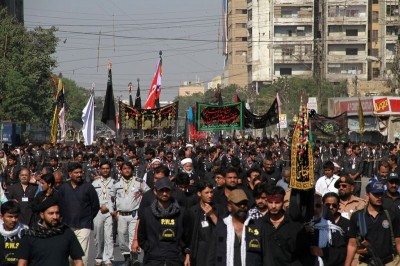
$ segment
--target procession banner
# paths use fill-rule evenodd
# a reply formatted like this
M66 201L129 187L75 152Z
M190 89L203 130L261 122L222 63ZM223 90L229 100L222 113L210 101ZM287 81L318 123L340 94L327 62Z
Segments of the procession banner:
M178 102L167 105L160 108L152 109L138 109L122 102L120 102L120 123L121 129L144 130L173 130L176 128L178 115Z
M198 131L206 131L229 130L243 129L243 106L242 102L237 102L235 103L231 103L220 105L216 105L201 103L197 103L197 127Z
M310 119L311 123L311 129L313 136L314 140L318 140L327 142L331 141L335 142L336 141L347 141L348 137L348 130L347 113L343 113L335 117L328 117L321 115L316 115Z

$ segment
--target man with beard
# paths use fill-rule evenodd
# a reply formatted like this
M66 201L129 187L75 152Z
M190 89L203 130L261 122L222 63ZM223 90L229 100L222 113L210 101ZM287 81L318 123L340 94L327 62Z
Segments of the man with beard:
M308 252L309 244L308 238L303 224L292 220L289 214L283 210L285 192L282 187L274 186L276 187L270 186L267 189L267 203L268 213L261 219L262 225L262 235L263 261L264 265L273 266L281 266L290 265L294 266L307 265L303 263L304 255Z
M191 265L206 265L206 261L208 257L210 246L211 237L214 235L216 225L219 219L225 218L225 212L223 207L212 202L213 190L213 186L211 183L200 181L198 188L197 196L200 198L200 202L190 208L189 210L192 217L193 225L193 231L191 241Z
M110 176L111 170L111 164L107 161L100 163L100 173L101 177L95 180L94 180L92 184L96 191L99 199L100 205L100 209L97 215L94 220L94 238L96 249L96 258L95 256L96 264L94 265L101 265L103 261L106 266L112 266L111 259L113 256L113 249L114 247L113 242L112 229L113 223L111 214L114 212L113 204L111 198L111 191L113 184L113 180Z
M228 203L227 207L230 215L223 219L218 219L217 225L215 231L214 237L210 251L216 252L209 255L209 265L221 266L230 265L238 266L239 265L247 265L258 266L262 265L262 256L261 223L256 223L252 218L247 218L248 206L248 199L246 193L241 189L233 189L228 196Z
M345 218L350 219L353 213L358 210L363 209L365 205L365 201L362 199L353 195L354 187L354 180L347 175L343 175L335 182L335 186L338 190L340 200L339 205L339 213Z
M63 222L71 228L75 234L85 254L82 259L85 266L87 262L89 252L90 234L93 229L93 221L97 214L100 208L99 200L96 191L91 183L86 182L83 180L82 165L76 162L70 162L68 166L68 172L70 180L59 188L59 200L60 212L63 218Z
M167 176L158 180L155 184L154 193L157 197L150 206L150 208L145 208L140 214L140 222L138 228L138 241L139 245L144 251L144 265L149 265L156 266L160 265L181 266L183 261L184 266L190 266L190 237L192 229L192 224L190 220L190 216L184 207L179 205L175 199L171 197L171 193L173 185Z
M275 186L277 183L281 178L281 172L277 169L276 169L274 160L269 156L270 157L266 157L263 162L263 171L262 175L266 177L267 180L269 185Z
M8 188L8 199L13 200L17 202L21 209L19 220L22 223L31 226L32 218L33 214L31 206L38 188L38 185L33 185L29 183L30 177L30 171L26 168L22 168L19 173L19 177L20 183L12 186Z
M385 161L381 161L379 164L378 171L377 175L373 178L376 180L384 184L386 184L387 178L390 172L390 168L389 164Z
M398 214L400 214L400 194L398 191L400 183L400 180L397 174L398 173L390 173L386 183L386 190L382 200L383 200L382 205L385 209L391 209Z
M351 148L352 152L350 156L346 157L343 164L344 170L344 171L349 177L355 181L354 188L354 195L359 197L360 196L361 188L361 174L363 171L364 166L363 161L363 160L360 155L361 150L359 146L354 144Z
M149 186L142 179L133 176L133 165L129 162L125 162L122 166L122 178L112 186L111 197L115 197L116 210L113 215L118 223L118 235L121 252L125 259L127 265L129 265L131 249L131 246L135 237L135 229L138 222L138 210L144 193L150 190Z
M213 198L213 202L220 204L221 206L225 206L225 208L227 208L228 202L228 197L231 191L237 188L245 188L241 186L238 186L238 174L236 169L234 168L229 168L225 171L224 175L225 183L223 187L223 189L216 189L214 192ZM250 206L252 205L253 201L252 196L250 199L249 194L251 194L247 191L245 191L247 196L248 196Z
M18 175L20 168L17 163L17 156L13 154L12 154L7 157L7 163L8 163L3 173L2 174L2 183L3 189L7 190L10 187L15 184L19 182Z
M13 201L9 201L1 205L0 235L0 265L4 266L8 266L17 265L18 261L15 253L20 243L21 238L23 233L28 227L18 221L20 209L17 203Z
M82 248L77 238L72 230L64 224L60 224L60 213L58 203L52 198L44 201L39 208L41 221L32 229L27 231L23 237L17 252L18 262L18 266L25 266L29 265L36 266L52 265L63 266L68 266L69 262L68 257L71 257L75 266L84 266L82 259L84 255Z
M347 248L347 253L345 266L350 266L356 253L360 254L359 259L359 265L399 265L397 254L400 254L400 234L399 217L393 211L382 208L382 200L384 192L384 184L373 179L366 187L366 198L368 203L365 208L354 213L350 219L349 240Z
M269 186L265 183L260 183L255 186L253 190L253 194L255 202L255 207L249 210L248 216L252 218L250 219L256 220L262 217L268 212L267 203L267 186Z
M347 230L345 231L338 225L333 222L333 214L339 219L342 218L339 214L335 213L335 207L337 211L338 204L333 202L338 201L337 193L329 192L324 195L324 199L321 200L321 196L318 194L314 194L314 216L311 222L306 225L309 231L310 247L310 256L307 256L307 261L304 265L332 266L343 265L346 255L346 251L347 243L345 238ZM325 195L328 195L326 199Z

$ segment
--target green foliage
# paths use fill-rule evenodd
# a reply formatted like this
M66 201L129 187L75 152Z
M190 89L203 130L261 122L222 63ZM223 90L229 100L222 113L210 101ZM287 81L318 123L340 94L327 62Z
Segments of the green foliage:
M74 121L78 123L82 124L82 112L90 96L90 92L82 87L77 86L76 82L74 81L63 77L63 81L65 96L66 120L69 121Z
M258 113L265 113L271 105L276 96L276 92L279 92L280 99L282 104L281 111L287 114L289 119L291 120L293 116L298 113L301 100L306 104L309 97L318 97L317 84L313 78L287 77L281 77L272 84L261 88L260 94L256 98L252 107L253 112ZM328 98L335 97L346 97L346 86L345 82L339 84L335 84L327 82L323 82L321 86L322 110L318 110L320 114L328 115Z
M58 40L53 33L57 30L53 27L49 29L36 28L32 31L27 31L24 26L8 16L6 10L0 10L0 45L1 49L0 72L0 95L3 99L0 105L0 120L11 120L19 122L27 122L50 121L52 105L50 79L51 69L56 66L56 61L51 55L55 53Z

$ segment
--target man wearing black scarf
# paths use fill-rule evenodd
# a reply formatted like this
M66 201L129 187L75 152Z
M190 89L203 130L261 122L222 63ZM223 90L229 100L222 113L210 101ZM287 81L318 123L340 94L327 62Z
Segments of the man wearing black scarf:
M39 222L31 229L26 232L22 239L16 254L19 259L18 265L23 266L31 265L50 266L54 265L63 266L68 266L69 262L68 257L71 257L75 265L76 266L83 266L82 257L84 253L75 235L71 229L64 224L60 223L60 215L58 203L54 198L49 198L42 202L38 208L40 216Z

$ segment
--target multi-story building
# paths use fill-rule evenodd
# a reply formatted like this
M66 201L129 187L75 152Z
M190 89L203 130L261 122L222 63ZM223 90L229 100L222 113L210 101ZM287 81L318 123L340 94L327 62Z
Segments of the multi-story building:
M249 51L248 56L248 66L250 86L257 91L260 84L271 83L275 79L281 76L292 75L311 76L313 69L313 47L314 19L313 12L315 3L311 0L302 0L294 2L290 0L254 1L248 0L248 28L249 38L248 47Z
M246 0L224 0L226 5L226 41L225 62L225 66L223 82L224 86L236 84L243 88L246 88L248 83L247 64L246 60L247 54L247 2Z
M355 0L351 1L343 0L322 0L320 16L325 18L325 27L321 30L323 53L325 58L324 62L325 76L327 80L332 82L353 79L366 80L368 71L367 65L368 47L368 0Z
M200 82L190 82L186 81L182 84L184 85L179 86L178 91L178 96L190 96L196 93L200 93L204 94L205 90L205 89L202 83Z
M308 76L317 75L332 82L349 81L357 86L357 81L362 80L381 79L387 77L391 72L394 60L398 60L396 54L396 47L400 28L399 5L395 0L380 1L376 0L296 0L277 0L265 1L247 0L248 14L248 48L247 57L249 86L256 90L262 84L267 84L282 76Z

